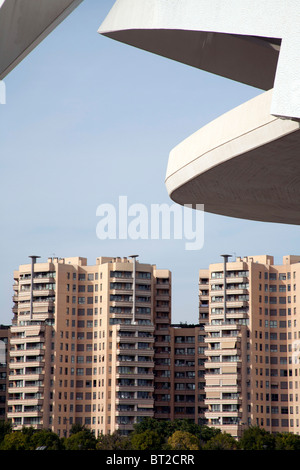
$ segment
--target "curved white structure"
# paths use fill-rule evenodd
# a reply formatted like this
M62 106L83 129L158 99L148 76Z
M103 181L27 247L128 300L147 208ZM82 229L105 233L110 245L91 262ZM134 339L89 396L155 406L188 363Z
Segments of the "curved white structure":
M300 122L280 119L269 114L272 92L269 91L232 110L204 127L181 143L171 151L167 170L166 185L172 199L181 204L198 204L203 200L206 211L224 215L262 221L295 224L300 224Z
M62 21L83 1L81 0L0 0L0 79L2 79L27 55Z
M263 94L209 124L176 147L170 154L166 183L171 198L181 204L204 204L206 211L236 217L258 220L296 224L300 222L299 164L300 78L300 8L297 0L242 0L208 0L118 0L98 31L102 34L134 46L267 91Z

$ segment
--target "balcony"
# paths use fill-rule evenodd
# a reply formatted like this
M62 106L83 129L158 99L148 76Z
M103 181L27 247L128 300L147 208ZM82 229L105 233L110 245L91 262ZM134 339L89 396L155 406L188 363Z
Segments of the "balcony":
M141 410L137 409L135 410L127 410L129 411L123 410L116 410L115 414L117 415L115 416L122 416L139 417L143 416L148 417L152 417L153 415L153 409L152 407L148 407L150 408L146 410L146 409ZM123 429L123 425L119 425L122 429Z
M136 406L140 405L141 407L141 400L140 398L136 398L136 396L129 398L123 398L117 397L115 401L116 403L116 405L127 404ZM154 397L144 400L148 402L146 403L147 407L153 407L154 405L154 400L153 398Z

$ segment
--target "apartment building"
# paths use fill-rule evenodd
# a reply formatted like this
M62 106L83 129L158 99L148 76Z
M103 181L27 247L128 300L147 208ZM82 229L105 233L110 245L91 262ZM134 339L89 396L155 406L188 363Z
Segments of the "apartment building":
M205 386L204 377L205 370L204 366L205 358L204 347L204 323L195 325L183 324L169 325L163 335L161 331L156 331L155 342L155 353L154 357L155 363L155 384L154 417L161 420L188 419L198 424L205 424L205 399L204 390Z
M232 259L225 255L221 263L211 264L208 269L199 271L200 305L200 313L203 308L209 308L209 324L205 326L206 335L205 390L207 410L205 414L209 425L220 428L238 438L244 429L250 425L258 425L270 432L292 432L299 435L299 409L300 371L299 360L300 326L299 308L300 294L300 256L284 256L282 265L274 265L273 256L257 256Z
M7 406L7 400L8 378L8 353L10 334L10 327L6 325L0 325L0 421L6 420Z
M49 428L61 436L68 435L71 425L77 423L90 427L97 435L111 433L118 429L125 434L132 430L135 423L147 416L153 417L154 411L154 331L163 328L165 318L169 318L171 305L171 273L167 270L159 270L153 265L139 263L136 256L128 258L97 258L94 266L88 266L86 258L50 258L45 262L41 262L34 255L29 264L21 265L14 275L14 316L11 329L9 371L8 417L16 429L26 426L33 426L37 428Z

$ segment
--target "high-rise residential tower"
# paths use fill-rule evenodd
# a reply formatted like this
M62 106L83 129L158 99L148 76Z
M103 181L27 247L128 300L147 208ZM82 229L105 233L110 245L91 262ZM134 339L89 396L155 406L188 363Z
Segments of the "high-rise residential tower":
M300 256L283 256L283 265L275 265L273 256L259 256L231 259L225 255L221 263L211 264L207 270L200 270L200 312L208 304L209 312L209 323L206 327L207 359L206 364L205 386L208 425L220 428L238 438L244 429L250 425L257 425L271 432L292 432L299 435L300 366L299 362L300 324Z
M14 275L14 317L11 329L11 338L8 415L15 427L32 426L39 428L50 428L61 436L68 435L72 424L77 423L90 427L96 436L101 433L106 434L119 430L124 434L133 429L133 425L144 417L154 415L154 342L155 320L168 317L171 306L171 273L167 270L159 270L153 265L139 263L135 256L128 258L97 258L95 266L88 266L85 258L50 259L42 263L33 255L30 264L21 265Z
M8 325L0 325L0 421L6 420L7 408L7 400L8 378L8 354L9 350L10 328Z

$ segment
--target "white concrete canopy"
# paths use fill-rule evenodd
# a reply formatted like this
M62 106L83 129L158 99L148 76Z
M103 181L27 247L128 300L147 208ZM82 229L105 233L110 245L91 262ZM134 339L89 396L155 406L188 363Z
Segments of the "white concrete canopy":
M273 98L270 113L276 115L291 118L300 118L300 80L299 76L300 64L300 9L298 0L184 0L118 0L99 29L99 33L120 41L175 60L266 90L274 88Z
M204 204L205 211L236 217L265 221L293 224L300 223L300 61L300 9L298 0L117 0L98 32L111 38L209 72L265 90L261 95L212 122L177 146L170 154L166 178L166 184L170 197L180 204Z
M81 0L0 0L0 79L2 79L27 55L63 20L83 1Z
M170 154L166 179L167 190L172 200L180 204L204 204L204 211L230 216L262 221L293 224L300 224L300 122L278 118L268 114L273 91L264 93L227 113L205 126L175 147Z

